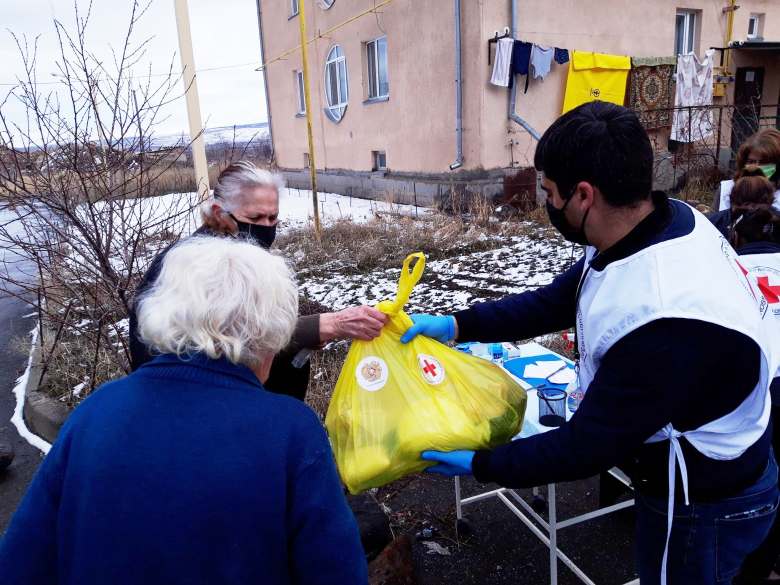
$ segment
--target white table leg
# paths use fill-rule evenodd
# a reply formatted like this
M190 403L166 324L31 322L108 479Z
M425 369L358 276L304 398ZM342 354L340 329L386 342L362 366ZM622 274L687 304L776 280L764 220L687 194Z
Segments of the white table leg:
M462 519L462 509L461 490L460 477L456 475L454 479L455 488L456 510L456 516L458 520Z
M549 526L550 570L550 581L551 585L558 585L557 564L557 527L556 504L556 497L555 484L548 484L548 522Z

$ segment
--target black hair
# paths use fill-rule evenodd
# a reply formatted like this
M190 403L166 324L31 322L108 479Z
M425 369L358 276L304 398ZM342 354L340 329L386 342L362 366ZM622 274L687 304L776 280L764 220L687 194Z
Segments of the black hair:
M536 150L534 162L536 169L543 172L548 179L556 183L562 198L570 198L579 182L586 181L599 189L608 204L617 207L630 206L651 197L653 166L653 150L649 139L637 116L629 109L606 102L597 101L584 104L561 116L549 127L540 140Z
M738 245L742 245L753 242L769 242L780 243L780 214L770 206L756 209L739 211L737 215L734 219L733 229L735 234L734 243Z

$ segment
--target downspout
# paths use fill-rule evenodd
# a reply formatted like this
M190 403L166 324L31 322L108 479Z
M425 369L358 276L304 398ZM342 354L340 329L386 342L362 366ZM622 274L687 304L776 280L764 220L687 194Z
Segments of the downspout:
M256 0L257 7L258 23L259 36L261 55L260 69L262 72L267 114L267 118L269 137L271 144L271 161L275 161L275 148L271 120L271 106L268 88L267 73L265 66L265 57L266 49L264 43L262 13L261 0Z
M462 92L462 65L461 42L461 0L454 0L455 26L455 51L456 93L456 160L449 166L450 170L455 170L461 167L464 161L463 150L463 130L462 119L463 115Z
M516 113L516 105L517 89L518 85L513 78L509 96L508 111L509 119L520 125L523 128L537 141L540 139L540 134L526 121ZM511 0L511 38L516 38L516 22L517 0Z

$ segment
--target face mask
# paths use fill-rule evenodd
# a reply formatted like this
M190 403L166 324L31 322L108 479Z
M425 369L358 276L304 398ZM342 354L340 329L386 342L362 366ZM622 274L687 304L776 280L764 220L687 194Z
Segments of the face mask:
M239 221L231 212L229 215L236 223L238 228L238 236L245 239L252 239L265 249L269 249L275 240L277 225L269 226L265 226Z
M565 209L573 197L573 193L566 201L563 207L559 209L555 207L548 201L546 203L547 212L551 223L561 234L567 241L577 244L587 245L588 241L584 231L584 226L589 210L584 214L579 230L571 225L565 215Z
M759 168L767 179L770 179L776 174L777 166L775 163L770 163L772 164L759 165Z

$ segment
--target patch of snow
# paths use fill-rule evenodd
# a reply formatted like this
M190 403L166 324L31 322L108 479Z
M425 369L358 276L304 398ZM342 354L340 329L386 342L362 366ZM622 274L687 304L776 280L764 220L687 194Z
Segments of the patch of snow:
M40 437L31 432L27 427L23 417L23 412L25 396L25 392L32 368L33 352L30 351L26 368L24 372L17 380L13 392L16 398L16 405L11 420L12 424L16 427L18 434L30 444L40 450L45 454L50 450L51 444ZM38 328L36 324L31 333L31 347L35 346L38 340Z

